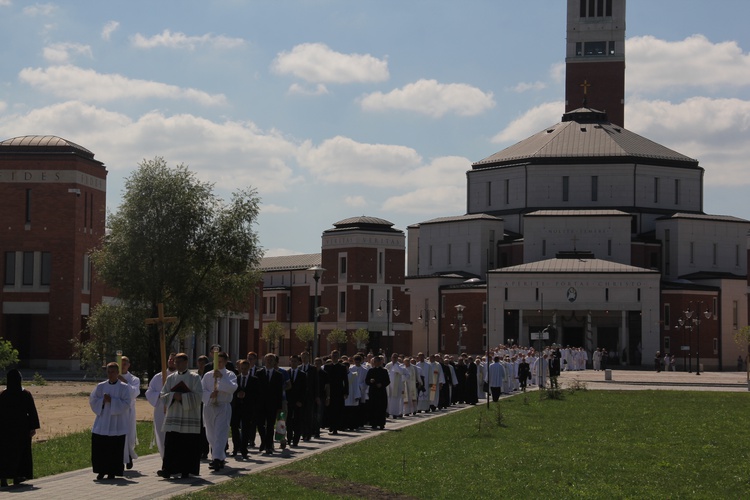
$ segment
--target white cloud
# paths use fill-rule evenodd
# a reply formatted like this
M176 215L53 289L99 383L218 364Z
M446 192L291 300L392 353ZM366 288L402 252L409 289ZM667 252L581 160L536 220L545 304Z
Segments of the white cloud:
M12 0L0 0L0 6L11 6L12 4Z
M33 16L49 16L57 10L57 6L48 2L47 4L36 4L32 6L28 6L24 8L22 12L26 15Z
M39 68L24 68L19 74L19 79L32 86L60 97L93 102L104 102L122 99L143 99L150 98L173 99L184 99L208 106L225 105L227 100L223 94L211 94L191 88L183 88L158 82L128 78L118 74L102 74L90 69L85 69L70 65L49 67L45 69Z
M534 82L521 82L509 89L515 92L520 93L526 92L532 90L541 90L546 88L548 86L543 82L538 81Z
M299 210L296 208L287 207L275 204L262 204L262 212L267 213L282 214L291 213L295 213Z
M462 186L438 186L429 188L420 188L414 191L401 195L390 197L383 204L382 208L387 211L403 213L424 214L449 214L464 213L466 208L466 189Z
M163 47L175 49L184 49L193 50L199 46L209 46L218 49L229 49L238 47L244 45L245 41L241 38L233 38L222 35L217 36L210 34L206 34L198 36L189 36L180 32L173 33L169 30L165 30L161 33L148 38L138 33L130 38L133 46L143 49L150 49L158 47Z
M345 54L334 51L324 44L320 43L306 43L295 46L290 52L280 52L272 63L271 68L273 72L282 75L292 75L311 83L337 83L342 84L349 83L378 82L387 80L389 76L387 60L378 59L368 54Z
M400 89L396 89L386 94L378 92L367 95L361 99L361 107L367 111L380 111L386 109L400 109L418 112L433 117L438 118L448 113L453 113L460 116L471 116L479 114L495 106L492 92L485 93L475 87L465 84L442 84L434 80L422 79L414 83L409 84Z
M564 103L560 102L552 102L548 103L544 103L529 110L519 117L514 120L500 132L490 140L494 143L516 142L526 138L540 131L545 127L559 122L564 111Z
M101 33L101 38L104 40L109 41L112 34L114 32L119 28L119 22L115 21L109 21L103 26Z
M298 83L294 83L289 87L288 94L308 95L312 96L323 95L330 93L324 84L318 84L313 88L307 87Z
M626 106L625 112L627 128L643 136L678 152L698 160L706 170L705 183L715 185L750 185L750 179L747 175L747 159L750 155L750 141L746 141L750 133L750 101L735 99L713 99L705 97L694 97L676 104L665 101L630 100Z
M69 62L72 54L79 54L87 56L90 58L93 56L90 46L71 42L64 42L60 43L56 43L46 47L43 50L43 55L46 60L56 64L61 64Z
M0 101L0 113L4 112L7 108L7 103L3 102L5 101Z
M750 85L750 54L744 53L736 41L713 43L702 35L694 35L680 41L672 42L658 39L652 36L641 36L628 39L626 48L627 58L627 78L629 89L635 93L658 93L668 88L702 87L713 88L717 86L734 87Z
M551 79L556 83L563 83L565 79L566 67L565 62L554 63L550 68L549 73Z
M363 207L367 205L365 198L362 196L347 196L344 198L344 202L347 206L355 208Z
M292 168L298 145L272 131L262 131L251 122L215 122L189 114L167 116L153 111L133 120L128 116L76 101L69 101L20 114L0 115L0 137L13 137L22 134L47 134L60 135L93 151L97 159L104 162L111 175L129 173L142 159L161 155L171 164L185 163L203 180L215 183L217 187L231 192L240 186L253 186L261 193L283 192L290 185L299 181Z

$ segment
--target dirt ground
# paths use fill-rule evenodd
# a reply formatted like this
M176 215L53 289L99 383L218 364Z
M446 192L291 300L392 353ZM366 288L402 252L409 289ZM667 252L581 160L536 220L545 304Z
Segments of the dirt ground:
M28 384L23 385L33 396L40 420L40 427L33 441L42 441L54 437L92 428L95 417L89 405L89 395L95 386L96 382L48 382L46 386L40 386ZM136 402L136 413L138 421L152 421L153 409L145 398L138 398Z

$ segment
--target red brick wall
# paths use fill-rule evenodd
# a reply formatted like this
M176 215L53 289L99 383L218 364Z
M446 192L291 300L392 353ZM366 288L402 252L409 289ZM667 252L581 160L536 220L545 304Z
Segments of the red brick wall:
M589 84L587 96L587 107L607 112L608 118L611 123L624 126L625 65L624 61L614 62L607 62L603 61L593 62L588 62L567 63L566 68L566 82L565 87L566 105L565 112L579 108L583 106L583 90L580 85L585 81Z

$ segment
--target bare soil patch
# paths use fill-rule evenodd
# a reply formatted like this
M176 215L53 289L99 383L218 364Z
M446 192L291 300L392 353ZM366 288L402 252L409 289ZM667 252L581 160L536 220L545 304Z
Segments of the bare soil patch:
M28 390L32 393L40 420L40 427L33 441L43 441L53 437L72 433L91 428L93 424L95 416L89 405L89 395L98 382L49 382L45 385L23 385ZM145 398L139 398L136 402L136 413L138 421L151 421L153 417L153 409Z
M380 500L384 499L395 500L414 500L417 498L402 494L393 493L373 485L364 484L347 481L343 481L333 478L315 475L304 471L294 471L278 469L268 472L271 474L281 476L292 481L298 485L309 489L326 492L335 495L339 495L343 492L357 491L357 498L372 500Z

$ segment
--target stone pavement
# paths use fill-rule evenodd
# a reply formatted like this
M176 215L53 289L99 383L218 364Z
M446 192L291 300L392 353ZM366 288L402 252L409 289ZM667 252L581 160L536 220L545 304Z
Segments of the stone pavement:
M97 481L90 468L33 480L27 485L0 490L0 498L42 499L98 499L112 497L131 499L167 499L174 495L188 493L244 475L269 469L328 450L390 431L466 409L471 406L459 405L437 413L423 414L395 420L389 419L385 431L372 431L368 429L356 432L340 432L338 436L329 435L324 431L321 437L282 454L278 452L269 457L253 451L248 460L228 458L226 468L218 473L209 470L205 461L201 466L202 477L166 480L157 476L156 472L162 464L158 454L148 455L135 461L133 470L125 472L125 477L109 481ZM702 372L699 377L695 373L624 370L613 368L611 374L612 381L605 381L605 372L592 370L562 373L560 380L564 388L577 381L582 382L591 390L700 390L748 392L747 376L746 372Z

